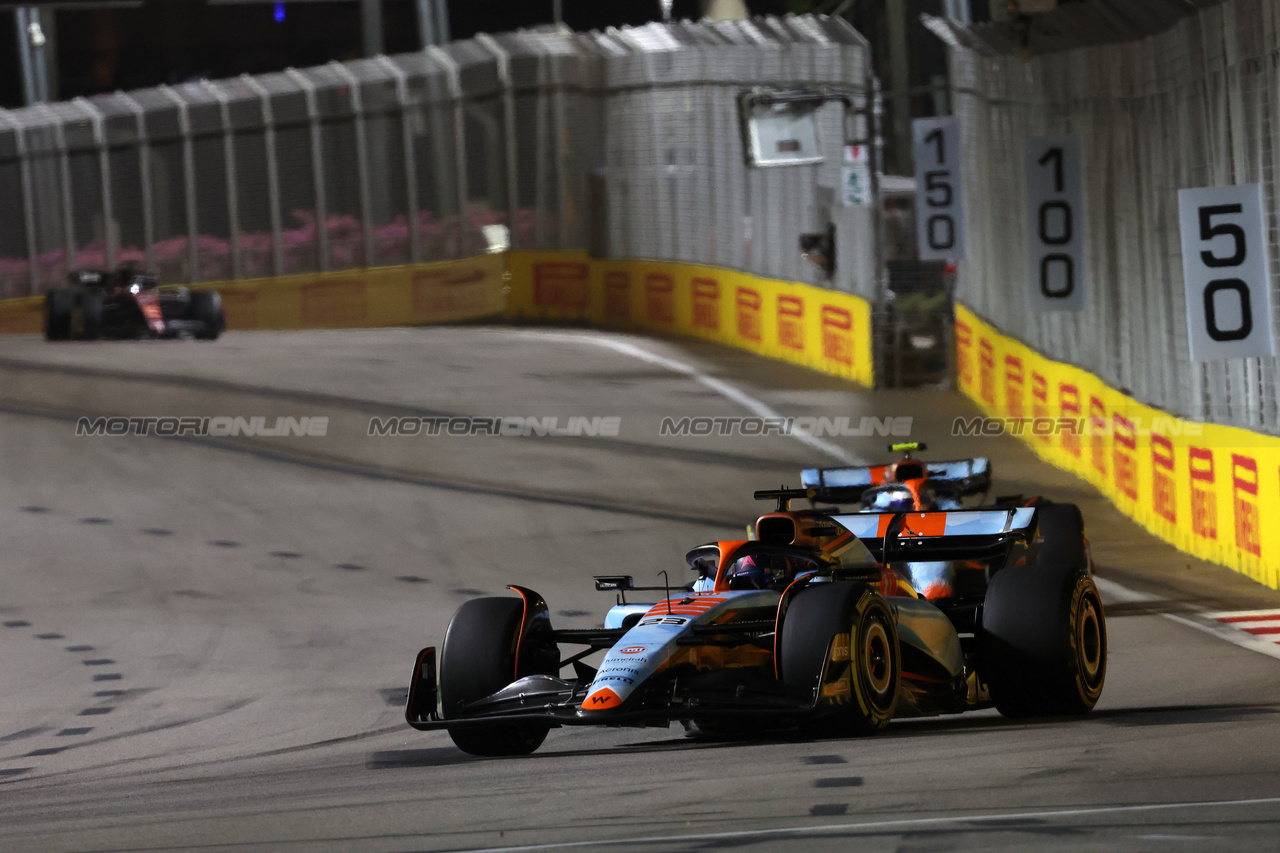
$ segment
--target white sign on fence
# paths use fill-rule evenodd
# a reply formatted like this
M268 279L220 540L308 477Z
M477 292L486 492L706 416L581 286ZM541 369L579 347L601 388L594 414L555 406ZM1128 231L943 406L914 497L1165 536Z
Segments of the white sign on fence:
M1241 357L1275 356L1270 274L1261 184L1248 185L1180 190L1178 198L1191 359L1198 360L1217 360Z
M1044 137L1028 139L1025 146L1027 263L1029 307L1034 311L1082 311L1085 304L1086 269L1083 247L1083 216L1081 184L1081 157L1079 140L1074 137Z
M914 119L912 126L915 166L916 194L916 214L919 255L922 260L950 260L964 257L965 236L960 151L959 121L953 117Z
M871 177L869 149L866 145L846 145L844 152L844 165L841 173L842 201L845 206L863 206L871 203Z

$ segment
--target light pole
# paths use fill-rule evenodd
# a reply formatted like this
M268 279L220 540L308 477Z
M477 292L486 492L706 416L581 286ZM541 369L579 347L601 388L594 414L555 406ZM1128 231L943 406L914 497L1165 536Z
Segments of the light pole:
M418 19L421 44L423 49L433 45L441 45L447 43L450 39L450 27L447 0L417 0Z
M24 100L27 105L47 102L50 98L48 62L46 54L47 38L42 27L40 8L33 6L18 7L14 12L23 85Z

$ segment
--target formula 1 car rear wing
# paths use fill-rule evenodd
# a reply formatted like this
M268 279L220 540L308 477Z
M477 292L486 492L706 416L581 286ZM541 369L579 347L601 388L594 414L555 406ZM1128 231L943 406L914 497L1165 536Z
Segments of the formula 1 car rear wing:
M832 519L859 539L881 563L916 561L983 560L1007 557L1014 545L1028 546L1037 535L1038 509L1032 506L1003 509L974 509L928 512L860 513L833 515Z
M886 483L890 465L804 469L801 473L802 486L815 490L814 500L839 504L860 502L864 491L868 488ZM963 497L986 493L990 490L992 472L989 460L983 456L970 459L924 463L925 474L930 481L953 485Z

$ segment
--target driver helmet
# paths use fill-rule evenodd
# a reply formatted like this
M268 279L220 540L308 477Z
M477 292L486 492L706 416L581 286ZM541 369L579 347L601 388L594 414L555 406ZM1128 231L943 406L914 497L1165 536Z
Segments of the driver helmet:
M729 578L730 587L736 589L781 589L787 586L794 577L796 570L791 559L780 555L754 555L745 557L738 561Z
M877 490L871 497L871 501L868 509L878 511L889 511L894 512L909 511L915 509L915 498L911 491L904 487L893 487Z

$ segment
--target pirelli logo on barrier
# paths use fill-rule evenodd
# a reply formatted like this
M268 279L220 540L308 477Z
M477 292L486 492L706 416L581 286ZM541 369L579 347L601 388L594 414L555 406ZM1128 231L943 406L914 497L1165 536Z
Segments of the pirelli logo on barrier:
M625 322L630 320L630 277L627 271L621 270L606 270L603 277L604 293L604 302L603 306L604 316L607 321Z
M1059 404L1060 416L1065 419L1079 420L1081 414L1081 396L1078 388L1075 384L1059 383ZM1081 455L1080 437L1073 431L1067 431L1060 436L1063 449L1078 459Z
M645 279L646 317L648 321L668 325L674 324L675 318L675 284L672 276L664 273L648 273Z
M582 310L590 306L590 266L583 263L572 263L552 262L548 263L537 263L533 265L533 299L535 307L543 309Z
M763 304L763 300L759 292L749 288L739 287L736 292L735 299L735 310L737 330L739 336L758 343L761 341L762 332L761 311Z
M787 295L779 295L777 301L778 341L781 346L797 350L804 350L804 331L803 327L804 303L801 298Z
M711 278L697 277L692 279L692 293L693 327L718 332L720 328L720 286L718 281Z
M1255 459L1237 454L1232 454L1232 479L1235 522L1235 540L1237 548L1255 556L1261 556L1261 541L1260 516L1258 503L1259 481L1258 465Z
M1008 417L1019 419L1023 418L1024 414L1023 398L1025 383L1025 375L1022 360L1014 355L1006 355L1004 359L1005 401Z
M823 305L820 310L823 356L828 359L850 367L853 363L853 321L851 311L831 305Z
M1189 447L1189 470L1191 493L1191 519L1193 533L1201 538L1217 540L1217 504L1215 466L1212 451L1206 448Z
M979 359L980 391L981 399L989 405L994 406L996 402L995 387L995 353L992 344L985 338L981 338L979 342Z
M973 379L971 356L973 332L969 325L957 319L954 324L957 369L961 386L966 388L972 387Z
M1028 383L1022 401L1025 416L1057 423L1046 444L1035 429L1015 433L1042 458L1075 474L1103 490L1118 509L1164 539L1195 556L1221 564L1272 588L1280 589L1280 438L1233 426L1200 422L1167 414L1141 402L1078 365L1055 360L1004 334L962 303L956 303L957 375L961 373L967 355L975 375L973 384L959 386L991 419L1017 422L1016 361L1020 361ZM989 374L995 372L995 402L990 402ZM1216 243L1204 252L1222 254ZM972 345L964 342L966 325Z
M460 316L468 316L492 310L491 296L486 287L489 278L484 270L477 268L445 268L436 270L424 270L413 273L411 284L411 299L415 318L421 320L448 319Z
M367 303L365 282L358 279L343 279L341 280L321 281L305 285L300 290L300 316L304 327L331 327L338 328L364 325L367 321Z
M1112 424L1114 443L1112 458L1114 473L1114 483L1119 491L1132 500L1138 500L1138 470L1136 454L1137 448L1137 434L1135 424L1118 413L1113 413Z
M1173 443L1168 437L1153 435L1151 439L1152 467L1153 472L1152 483L1152 493L1153 509L1158 516L1172 524L1177 523L1177 507L1175 457Z
M1045 376L1038 372L1032 371L1032 414L1034 419L1039 420L1052 418L1049 407L1048 388L1048 382ZM1038 434L1037 439L1048 444L1051 440L1049 434Z
M1106 454L1106 438L1108 434L1107 411L1102 401L1097 396L1091 396L1089 403L1089 430L1092 465L1104 478L1108 474Z

